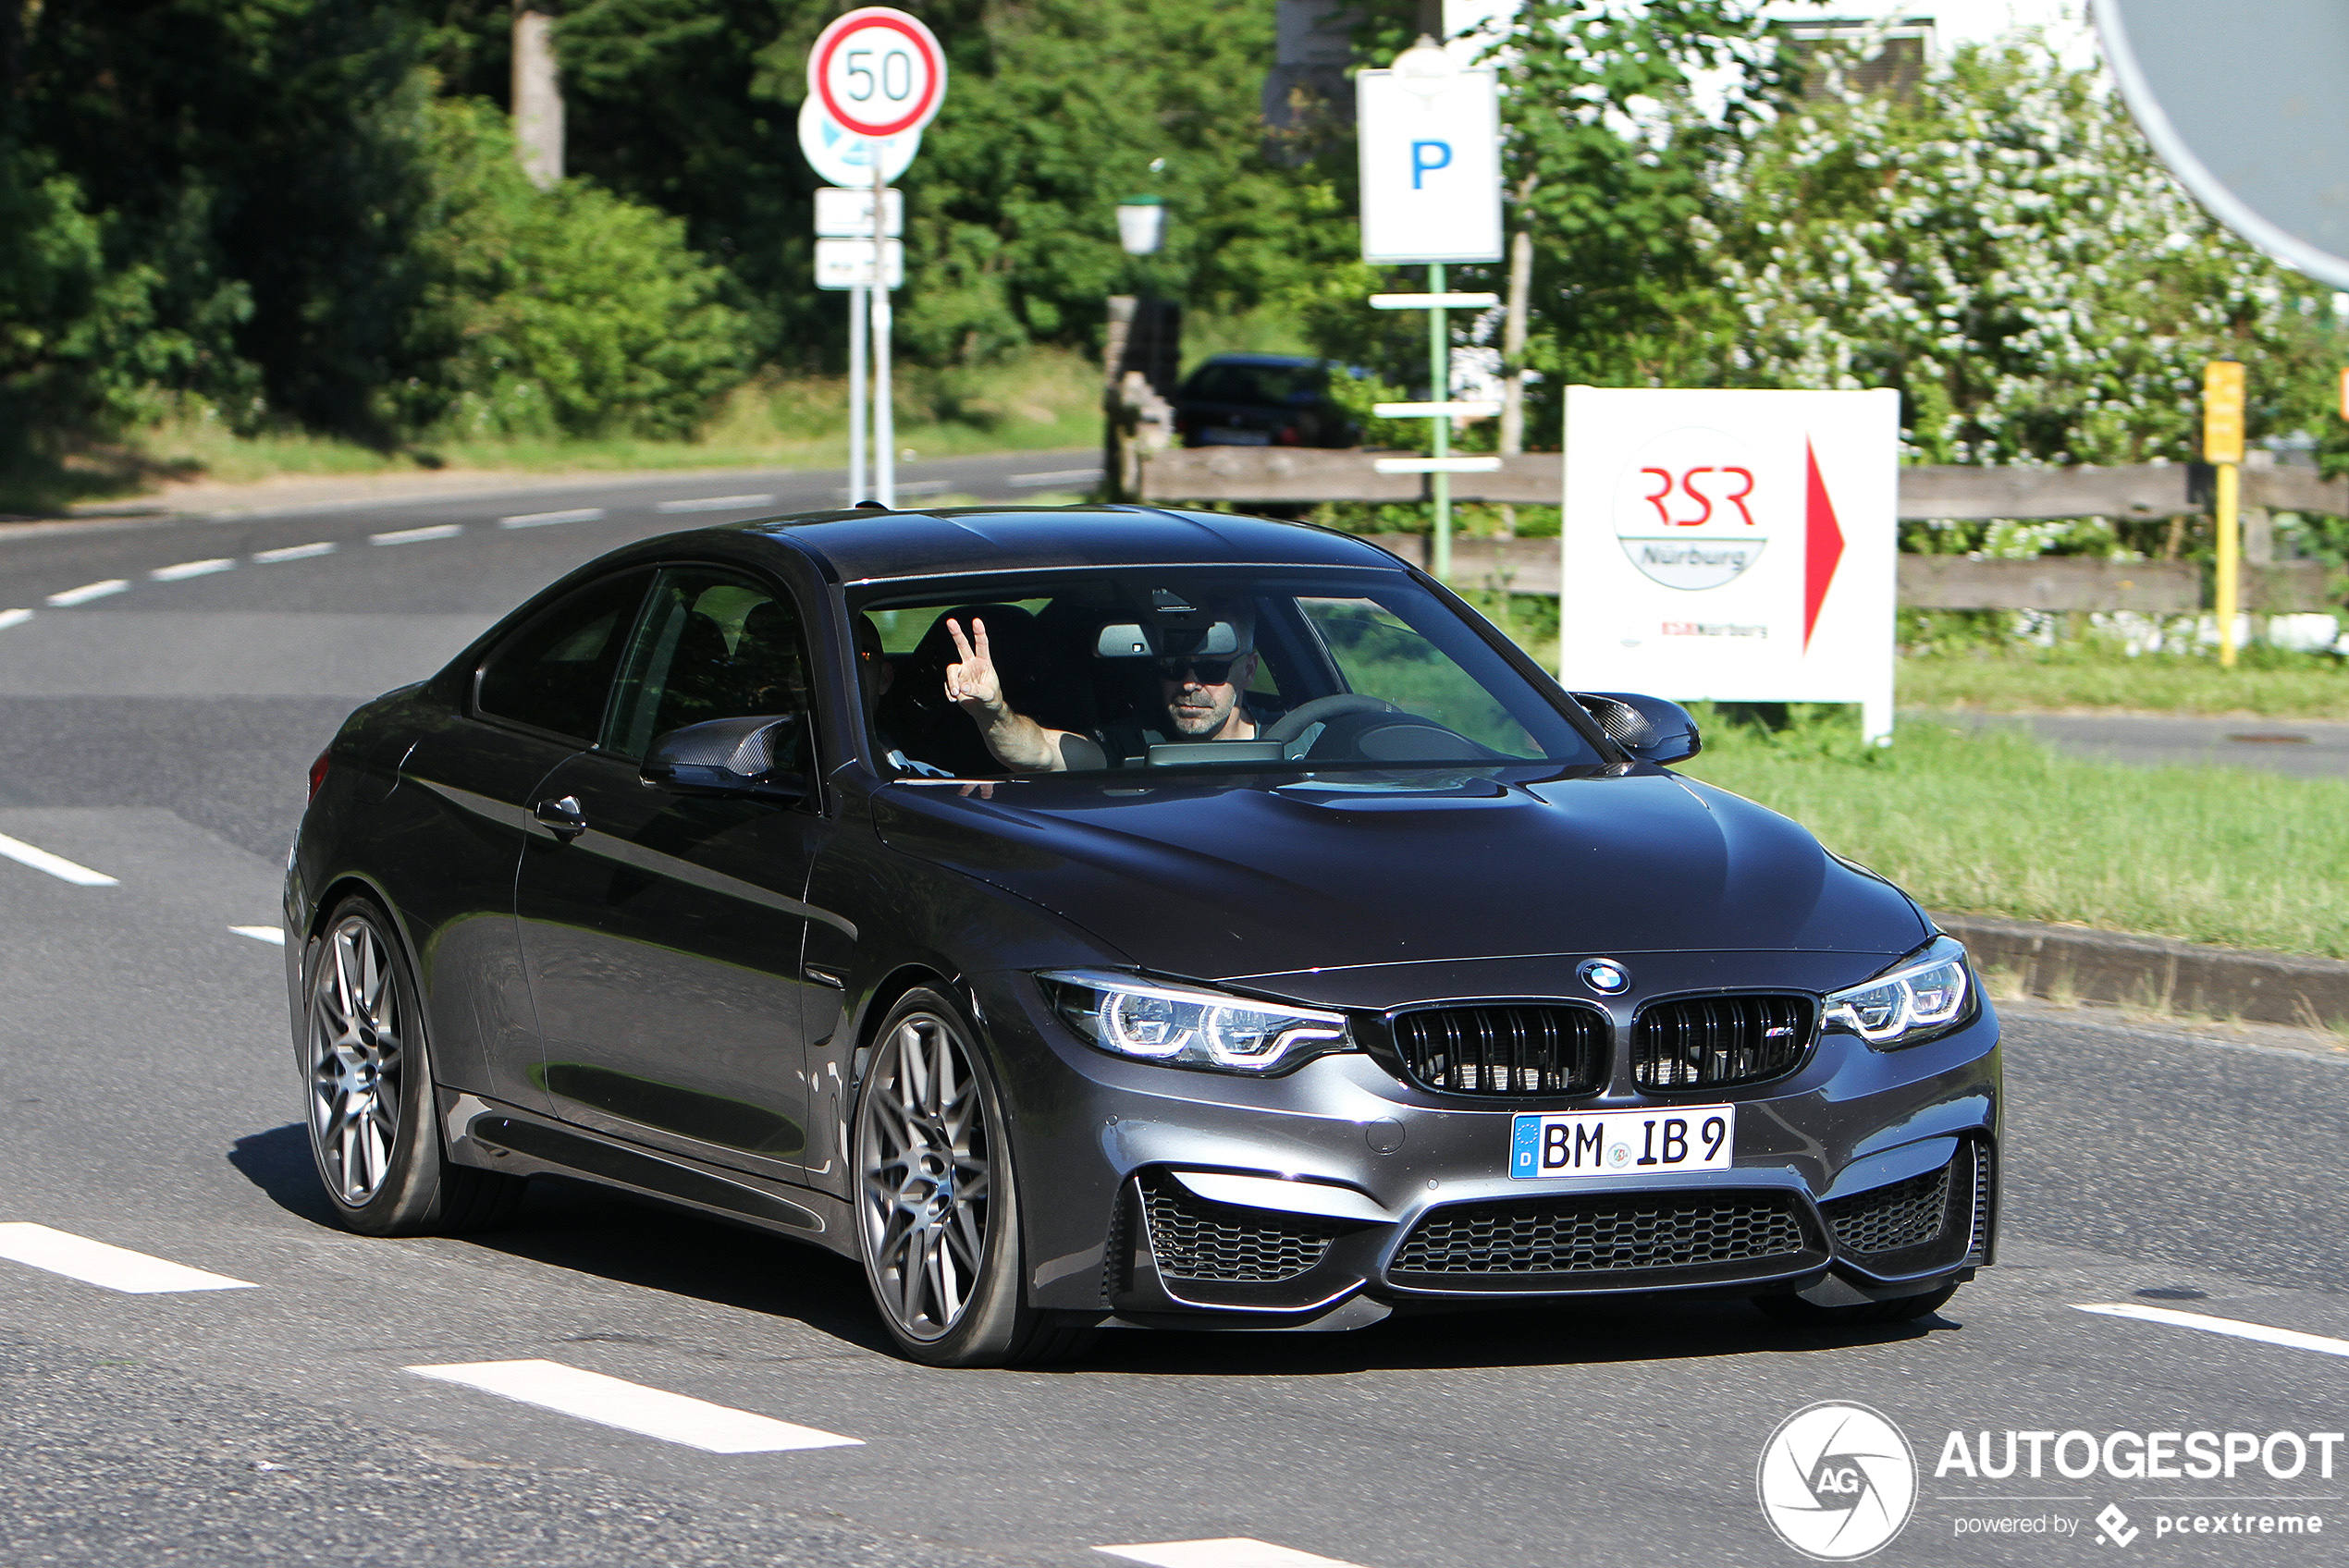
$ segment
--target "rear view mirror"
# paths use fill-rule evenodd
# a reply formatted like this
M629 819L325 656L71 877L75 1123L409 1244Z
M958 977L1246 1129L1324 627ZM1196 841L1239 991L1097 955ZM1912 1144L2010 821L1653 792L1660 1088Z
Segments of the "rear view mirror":
M1606 735L1627 753L1637 759L1662 766L1697 756L1702 747L1698 727L1684 707L1666 700L1636 693L1571 692L1571 696L1587 710Z
M706 721L670 731L656 739L640 772L644 782L678 793L719 796L755 795L791 800L802 798L809 791L803 749L806 727L800 715L769 715Z

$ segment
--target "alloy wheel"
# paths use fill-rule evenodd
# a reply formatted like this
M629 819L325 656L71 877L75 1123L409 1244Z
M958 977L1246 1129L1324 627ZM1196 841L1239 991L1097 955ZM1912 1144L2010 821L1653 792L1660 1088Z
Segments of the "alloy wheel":
M879 1297L904 1335L922 1341L941 1338L960 1320L978 1289L988 1251L994 1139L989 1110L967 1048L952 1023L933 1013L917 1012L904 1018L876 1050L862 1102L857 1145L860 1173L859 1220Z
M341 1202L355 1209L372 1199L388 1176L400 1133L406 1019L388 947L371 921L356 914L341 921L330 931L312 978L309 1014L309 1093L311 1127L324 1171Z

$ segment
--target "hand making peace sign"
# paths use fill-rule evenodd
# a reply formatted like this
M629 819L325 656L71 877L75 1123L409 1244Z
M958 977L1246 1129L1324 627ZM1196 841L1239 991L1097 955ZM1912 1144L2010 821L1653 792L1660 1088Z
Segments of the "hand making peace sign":
M1002 703L1001 682L991 660L988 636L983 621L974 617L968 640L957 622L950 619L946 624L960 655L960 661L949 665L944 671L946 697L977 716L996 712Z

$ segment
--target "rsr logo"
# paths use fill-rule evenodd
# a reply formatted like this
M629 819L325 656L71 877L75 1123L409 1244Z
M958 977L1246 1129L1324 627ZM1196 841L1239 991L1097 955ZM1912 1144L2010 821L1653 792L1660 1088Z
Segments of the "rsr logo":
M1644 496L1665 527L1700 528L1713 520L1716 503L1733 507L1746 528L1757 526L1746 501L1753 493L1755 480L1750 468L1732 465L1700 465L1683 469L1676 474L1670 468L1643 466L1639 472L1652 477L1655 486ZM1675 516L1675 490L1695 503L1699 509L1694 516ZM1707 480L1706 488L1699 488L1700 476L1723 476ZM1708 488L1726 492L1717 496L1707 494Z

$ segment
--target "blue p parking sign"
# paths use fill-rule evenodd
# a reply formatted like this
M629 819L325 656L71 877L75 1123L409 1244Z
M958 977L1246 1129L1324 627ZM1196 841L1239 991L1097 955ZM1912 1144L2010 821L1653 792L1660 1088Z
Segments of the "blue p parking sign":
M1465 69L1450 75L1432 92L1425 79L1406 89L1393 71L1369 70L1357 73L1361 183L1361 225L1364 260L1374 263L1407 264L1499 262L1503 257L1497 82L1490 69Z

